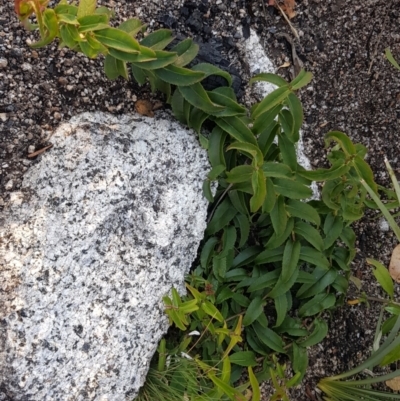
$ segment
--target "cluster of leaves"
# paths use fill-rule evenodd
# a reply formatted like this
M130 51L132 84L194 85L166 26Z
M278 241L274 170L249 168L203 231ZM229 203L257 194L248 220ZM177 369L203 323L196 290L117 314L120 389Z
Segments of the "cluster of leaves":
M163 92L177 119L198 132L201 144L207 149L212 168L203 186L205 195L211 203L211 213L198 263L188 280L189 294L182 299L174 290L171 298L165 298L167 313L178 328L185 332L194 330L203 334L187 354L200 355L195 360L209 382L214 383L209 394L230 399L244 399L241 391L231 386L241 374L243 367L247 367L254 401L259 399L258 380L271 378L277 388L276 399L289 387L298 383L302 378L308 365L307 348L321 341L327 335L328 327L323 313L340 303L347 289L350 265L355 253L355 235L349 224L362 217L368 189L377 192L371 169L364 160L367 148L352 143L342 132L331 132L326 137L326 143L336 142L328 156L331 168L307 171L297 163L296 147L303 118L302 106L294 92L310 82L311 74L303 71L290 83L272 74L259 74L250 82L267 81L276 85L277 89L248 110L237 102L229 74L210 64L198 64L191 68L186 67L196 56L199 47L189 38L166 51L173 39L171 31L162 28L139 41L134 37L146 27L137 19L129 19L115 28L108 23L113 13L104 7L96 8L96 0L82 0L78 7L63 0L51 10L43 0L15 0L17 13L24 22L35 13L42 39L31 46L40 48L58 37L61 44L90 57L105 56L105 73L111 79L132 77L140 84L150 83L151 89ZM294 375L283 387L276 378L282 378L282 369L274 354L285 355L291 359ZM207 92L201 83L208 75L219 75L226 79L226 85ZM312 194L311 181L324 182L321 200L310 200ZM186 351L191 340L185 333L169 353ZM201 127L207 121L212 130L206 135ZM261 366L256 378L251 368L257 364ZM217 181L216 195L211 189L213 181ZM195 394L192 399L208 399Z

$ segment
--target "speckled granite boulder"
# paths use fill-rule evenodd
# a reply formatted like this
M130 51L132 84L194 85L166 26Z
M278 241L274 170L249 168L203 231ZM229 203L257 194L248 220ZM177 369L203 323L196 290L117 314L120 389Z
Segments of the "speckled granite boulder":
M99 113L85 113L62 125L51 139L54 145L25 175L22 191L13 194L11 203L0 221L0 399L43 401L120 401L133 398L144 381L150 360L160 339L167 329L168 321L163 312L162 296L174 286L183 291L184 278L194 258L205 227L207 203L202 194L202 182L209 169L206 153L199 146L195 134L183 128L165 114L152 119L136 115L116 117Z

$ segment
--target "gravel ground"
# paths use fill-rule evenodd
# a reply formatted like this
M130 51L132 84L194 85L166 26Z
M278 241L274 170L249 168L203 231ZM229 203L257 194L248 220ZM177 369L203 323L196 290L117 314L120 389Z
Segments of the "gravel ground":
M370 149L368 159L380 183L387 184L388 178L384 168L383 158L386 154L396 172L400 171L399 144L400 134L400 75L383 56L384 49L389 46L396 58L400 60L400 0L298 0L297 15L291 22L300 39L294 41L296 53L306 69L313 72L314 80L301 95L305 110L306 121L304 128L306 151L314 166L323 166L326 160L323 139L324 134L331 130L343 130L356 142L361 142ZM79 112L97 110L107 111L116 114L133 112L137 99L156 100L147 87L139 87L134 83L121 80L109 82L102 71L102 60L90 60L67 50L58 50L55 44L39 50L31 50L28 45L37 36L24 30L14 15L12 1L0 0L0 211L5 207L11 191L19 190L24 172L36 161L27 155L49 144L49 138L55 127ZM251 26L259 34L267 52L278 67L287 61L293 64L291 43L282 33L294 39L294 34L278 10L254 0L204 0L192 1L170 0L98 2L114 8L119 19L136 16L148 23L150 28L168 27L184 37L190 36L204 46L211 45L220 52L221 60L240 75L242 83L237 86L243 102L250 103L252 96L245 84L249 78L249 69L244 56L244 42ZM291 401L319 400L314 388L320 377L340 373L368 357L379 310L379 304L341 307L332 314L329 337L321 344L310 350L310 367L303 384L291 392ZM353 266L354 275L362 281L362 290L373 296L382 296L365 262L365 257L373 257L387 263L396 240L391 232L381 230L377 221L370 212L357 226L359 252ZM294 72L294 66L278 70L285 78L290 78ZM263 401L268 400L271 393L268 385L263 385ZM357 296L357 289L352 286L349 296Z

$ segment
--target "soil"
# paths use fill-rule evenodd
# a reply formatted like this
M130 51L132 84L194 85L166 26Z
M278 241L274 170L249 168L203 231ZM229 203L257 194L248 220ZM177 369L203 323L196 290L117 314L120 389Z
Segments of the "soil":
M400 0L297 0L296 17L290 21L300 38L295 40L293 31L278 9L268 6L268 1L232 0L202 0L194 1L172 0L123 0L98 3L115 9L118 21L135 16L147 22L151 30L163 27L170 28L183 37L192 37L202 46L211 46L220 52L220 61L236 71L241 79L236 90L244 103L253 101L247 86L249 75L243 48L251 27L258 33L267 52L278 67L288 61L293 65L291 45L281 33L287 33L294 41L297 54L306 69L314 74L313 82L299 94L305 109L304 139L308 155L314 167L326 165L323 135L332 129L346 132L354 141L366 145L369 150L368 160L379 183L389 185L383 159L386 154L396 173L400 172L399 142L400 138L400 73L391 66L384 56L384 49L390 47L395 57L400 61ZM37 161L27 155L48 145L51 133L60 123L81 112L99 110L119 114L132 112L138 99L148 99L154 103L158 98L150 94L148 86L140 87L132 81L126 82L121 79L109 82L103 73L102 60L92 60L52 44L43 49L33 50L27 45L37 39L36 34L25 31L14 14L12 0L0 0L0 211L6 206L10 193L20 188L24 172ZM318 400L320 396L316 390L316 384L321 377L340 373L354 366L369 355L381 304L372 302L368 305L344 306L333 312L328 336L323 343L310 350L310 367L302 385L290 392L291 401ZM357 224L358 254L352 267L354 275L361 280L362 288L369 296L382 297L382 293L365 261L365 257L374 257L387 265L396 240L391 231L384 231L373 213L369 213ZM281 75L289 79L293 73L293 67L278 69ZM268 400L272 391L267 384L263 384L263 401ZM352 285L348 297L355 298L360 292Z

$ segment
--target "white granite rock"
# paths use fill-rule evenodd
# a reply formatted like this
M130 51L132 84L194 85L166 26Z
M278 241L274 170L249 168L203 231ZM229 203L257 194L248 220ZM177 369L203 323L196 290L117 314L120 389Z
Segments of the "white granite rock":
M163 310L162 298L173 286L184 292L184 276L193 261L206 224L207 202L202 194L202 183L209 170L206 152L200 148L195 134L176 123L166 114L152 119L136 115L114 116L98 113L85 113L62 125L52 137L53 148L41 156L41 160L27 171L21 191L14 193L4 216L0 218L0 399L39 401L120 401L133 398L144 382L150 360L169 324Z

